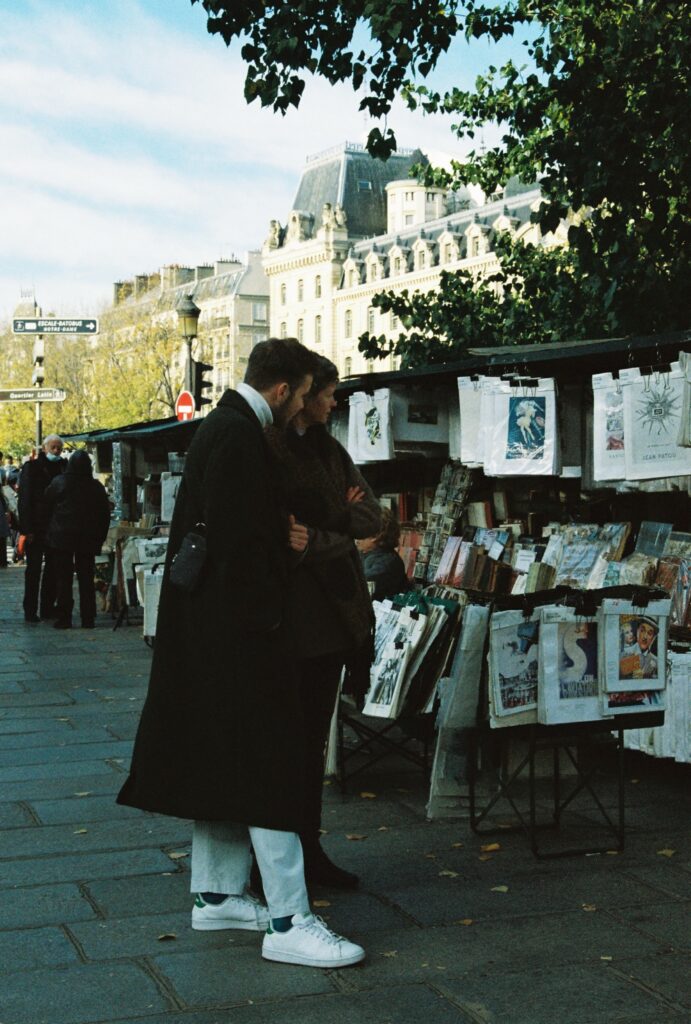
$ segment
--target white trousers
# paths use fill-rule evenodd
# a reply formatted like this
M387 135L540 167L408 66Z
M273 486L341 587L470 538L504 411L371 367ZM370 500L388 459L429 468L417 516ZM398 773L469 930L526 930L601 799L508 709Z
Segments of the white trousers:
M305 883L303 853L299 836L295 833L225 822L194 821L191 866L191 891L196 892L208 892L228 894L242 894L248 884L251 864L250 843L254 851L262 880L267 904L271 918L286 917L309 912L309 899Z

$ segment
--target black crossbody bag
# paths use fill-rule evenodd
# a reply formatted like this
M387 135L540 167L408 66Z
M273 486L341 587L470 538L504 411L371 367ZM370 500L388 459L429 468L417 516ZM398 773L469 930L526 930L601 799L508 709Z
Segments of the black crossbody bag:
M184 537L179 550L171 562L169 576L171 584L178 589L188 593L193 593L199 583L206 560L207 553L206 534L205 536L206 526L203 522L198 522Z

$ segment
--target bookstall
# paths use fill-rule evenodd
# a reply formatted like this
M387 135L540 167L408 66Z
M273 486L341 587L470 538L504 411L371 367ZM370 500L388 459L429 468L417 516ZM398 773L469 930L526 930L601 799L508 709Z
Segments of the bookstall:
M563 749L574 784L598 799L568 740L577 734L579 746L597 732L615 733L619 745L688 761L688 713L691 624L689 572L691 557L689 410L691 332L669 336L480 351L462 363L349 380L341 385L342 404L332 426L385 504L389 503L403 524L400 552L417 592L377 606L377 651L361 719L373 729L377 719L400 723L411 716L434 716L436 731L428 816L470 812L475 827L487 816L475 806L476 757L484 751L478 737L518 737L525 743L516 761L534 778L538 747L551 748L555 794L560 792L558 752ZM532 812L521 820L537 853L534 786L530 785ZM427 644L434 616L442 616L444 642ZM507 796L513 770L500 765L499 795ZM557 796L554 820L573 797ZM614 833L623 842L623 804ZM457 611L431 612L437 601Z

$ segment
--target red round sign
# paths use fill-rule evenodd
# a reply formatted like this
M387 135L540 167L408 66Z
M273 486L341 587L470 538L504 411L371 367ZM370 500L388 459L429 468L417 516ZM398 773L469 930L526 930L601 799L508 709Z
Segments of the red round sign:
M176 416L179 421L192 420L195 410L195 404L193 396L189 391L183 389L178 396L176 401L175 408Z

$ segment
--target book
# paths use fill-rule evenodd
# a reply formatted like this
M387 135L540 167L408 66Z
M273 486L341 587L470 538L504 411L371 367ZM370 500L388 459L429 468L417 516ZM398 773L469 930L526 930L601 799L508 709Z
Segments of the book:
M635 553L651 556L658 558L662 556L673 529L673 525L668 523L660 523L649 521L643 521L640 526L635 546Z
M491 506L488 501L477 501L475 502L469 502L466 507L466 515L468 525L478 527L493 528L493 520Z
M691 561L691 533L679 532L672 531L665 544L663 555L684 558L688 561Z
M654 585L663 589L668 593L672 600L670 615L670 624L684 626L688 618L691 601L691 588L689 564L685 559L668 557L660 560L654 581Z
M449 537L445 546L434 577L434 582L440 584L449 584L452 578L461 542L461 537Z
M464 587L465 583L466 569L471 550L473 546L471 542L462 540L458 552L455 567L450 581L450 585L458 589Z

